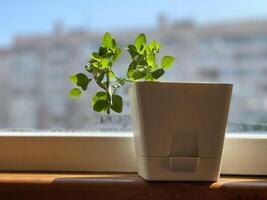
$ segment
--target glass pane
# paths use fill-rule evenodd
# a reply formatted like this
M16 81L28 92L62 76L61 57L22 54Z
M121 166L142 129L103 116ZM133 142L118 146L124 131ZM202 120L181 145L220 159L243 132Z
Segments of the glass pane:
M123 114L108 116L102 116L91 109L91 99L97 88L94 84L90 85L87 94L82 96L79 100L72 100L67 96L73 84L67 79L72 73L82 71L85 63L92 51L97 50L104 32L109 31L120 42L120 46L124 46L133 41L136 35L141 32L145 33L151 38L158 40L162 46L162 54L172 54L176 59L175 65L162 80L173 81L205 81L230 82L234 84L234 90L229 119L229 132L266 132L267 118L267 1L263 0L246 1L236 0L215 1L145 0L125 1L121 0L113 1L106 0L98 1L85 1L81 0L71 1L38 1L27 0L18 2L8 1L1 2L0 22L1 26L0 43L0 129L63 129L99 131L118 131L123 132L132 131L128 95L128 86L121 90L121 94L125 97ZM125 53L115 67L117 73L122 74L127 66L129 59Z

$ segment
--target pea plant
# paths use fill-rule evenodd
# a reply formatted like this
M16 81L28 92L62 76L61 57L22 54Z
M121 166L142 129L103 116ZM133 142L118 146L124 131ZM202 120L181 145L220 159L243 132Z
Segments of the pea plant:
M92 99L92 106L94 111L99 112L105 112L109 115L111 110L118 113L121 113L123 108L123 100L121 96L117 94L117 89L118 89L128 82L132 83L140 80L153 81L159 79L164 74L166 69L170 68L174 62L174 57L166 55L162 58L160 66L157 63L156 56L159 52L160 48L160 44L154 40L147 44L146 37L144 34L139 34L135 40L135 44L129 44L127 49L131 57L131 62L129 66L125 77L118 77L112 69L113 66L120 56L122 52L121 48L117 44L116 40L107 32L103 37L102 44L99 48L98 52L92 52L90 59L87 62L85 66L86 73L80 73L72 75L70 79L76 86L70 92L70 97L76 98L80 96L83 92L87 90L89 84L93 79L100 89L101 90L96 92Z

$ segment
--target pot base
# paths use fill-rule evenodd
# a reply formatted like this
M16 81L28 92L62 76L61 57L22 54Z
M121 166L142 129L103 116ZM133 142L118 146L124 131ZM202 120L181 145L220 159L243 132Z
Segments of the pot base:
M162 181L214 181L218 180L220 168L220 158L214 157L153 157L143 156L137 155L137 160L138 174L146 180L153 181L161 180Z

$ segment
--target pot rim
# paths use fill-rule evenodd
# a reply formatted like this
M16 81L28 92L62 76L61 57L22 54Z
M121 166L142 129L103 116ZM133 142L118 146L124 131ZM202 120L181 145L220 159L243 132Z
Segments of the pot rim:
M232 83L222 82L188 82L190 81L186 82L187 81L183 82L179 82L165 81L138 81L132 84L134 85L138 85L142 84L140 85L147 84L156 84L173 85L173 84L180 85L219 85L223 86L223 85L227 86L231 86L232 88L233 84Z

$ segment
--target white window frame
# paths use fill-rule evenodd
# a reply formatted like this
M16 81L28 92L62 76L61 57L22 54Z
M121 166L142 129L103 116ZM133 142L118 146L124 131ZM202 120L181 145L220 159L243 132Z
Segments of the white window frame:
M135 152L132 133L123 134L119 133L96 133L94 134L88 133L54 132L49 133L43 132L13 132L9 132L0 134L0 171L72 171L97 172L136 172ZM221 174L242 175L267 175L267 135L227 134L225 140Z

